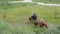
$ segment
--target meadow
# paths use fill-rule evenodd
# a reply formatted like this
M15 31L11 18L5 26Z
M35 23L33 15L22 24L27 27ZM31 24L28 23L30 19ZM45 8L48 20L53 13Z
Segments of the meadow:
M38 2L49 3L54 3L59 4L60 2L60 0L31 0L34 2ZM23 0L0 0L0 2L4 2L11 1L25 1Z
M60 13L60 12L60 7L54 6L46 6L38 5L34 3L33 4L29 3L11 3L13 4L9 3L1 3L0 6L0 34L60 34L60 25L59 27L60 23L60 16L59 18L60 14L59 14L58 13ZM44 19L47 23L49 28L48 29L44 28L38 28L40 27L35 28L33 24L29 24L28 18L34 13L37 13L38 17L38 21L40 18L44 18ZM6 18L7 16L6 21L3 21L3 12L5 12L5 10L7 15ZM57 16L59 17L56 17L55 13L56 14L56 12L58 15Z
M35 2L39 2L50 3L58 3L59 5L60 1L60 0L32 0Z
M23 1L21 0L0 0L0 2L4 2L11 1Z

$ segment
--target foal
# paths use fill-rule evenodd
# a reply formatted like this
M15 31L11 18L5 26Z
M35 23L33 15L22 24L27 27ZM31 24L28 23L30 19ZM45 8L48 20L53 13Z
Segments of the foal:
M41 20L34 23L35 27L37 26L42 27L44 27L44 25L47 29L48 27L46 23L45 23L44 19L39 19Z
M45 26L47 29L48 27L45 21L43 21L45 20L41 18L39 22L39 26L42 27L43 27Z

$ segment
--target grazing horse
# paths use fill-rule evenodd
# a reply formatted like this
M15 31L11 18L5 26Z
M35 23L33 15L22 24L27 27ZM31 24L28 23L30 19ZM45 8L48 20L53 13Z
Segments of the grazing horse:
M6 12L4 12L3 15L3 19L5 22L6 18Z
M44 25L47 29L48 27L46 23L45 23L44 19L40 19L40 21L34 23L35 26L44 27Z
M37 19L37 16L35 12L30 18L29 16L29 19L30 23L34 23Z

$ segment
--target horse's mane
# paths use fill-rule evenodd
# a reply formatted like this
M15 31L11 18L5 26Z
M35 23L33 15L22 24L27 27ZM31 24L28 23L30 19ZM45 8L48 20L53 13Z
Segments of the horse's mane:
M39 22L41 22L45 23L45 21L42 17Z

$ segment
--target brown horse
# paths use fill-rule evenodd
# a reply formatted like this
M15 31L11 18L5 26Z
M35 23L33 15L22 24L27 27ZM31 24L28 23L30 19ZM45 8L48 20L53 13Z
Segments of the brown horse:
M7 16L5 11L4 13L3 11L3 20L5 21L6 20L6 16Z
M48 27L46 23L45 23L44 19L40 19L40 21L34 23L35 27L37 26L44 27L44 25L47 29Z

